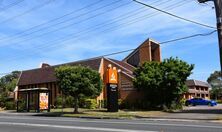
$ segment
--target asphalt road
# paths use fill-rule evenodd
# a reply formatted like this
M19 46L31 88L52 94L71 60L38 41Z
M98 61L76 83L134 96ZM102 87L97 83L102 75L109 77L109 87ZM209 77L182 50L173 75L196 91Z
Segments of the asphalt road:
M164 121L150 120L117 120L87 119L70 118L52 117L46 117L26 116L0 116L0 132L189 132L222 132L222 123L196 122L179 121L179 122L174 121L170 121L162 120Z

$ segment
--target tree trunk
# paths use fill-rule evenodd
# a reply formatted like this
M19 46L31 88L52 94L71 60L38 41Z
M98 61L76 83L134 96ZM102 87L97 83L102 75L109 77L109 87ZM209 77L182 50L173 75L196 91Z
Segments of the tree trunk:
M74 113L78 113L78 98L76 98L78 97L74 98Z

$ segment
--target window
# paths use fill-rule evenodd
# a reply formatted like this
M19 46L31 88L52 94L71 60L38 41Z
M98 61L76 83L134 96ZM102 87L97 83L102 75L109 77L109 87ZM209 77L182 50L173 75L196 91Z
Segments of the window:
M203 94L201 94L201 98L205 98L205 95Z

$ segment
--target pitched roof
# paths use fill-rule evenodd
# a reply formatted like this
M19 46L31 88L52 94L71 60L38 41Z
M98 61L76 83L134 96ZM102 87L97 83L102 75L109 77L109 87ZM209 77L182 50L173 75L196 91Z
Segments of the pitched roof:
M135 54L140 48L141 46L149 42L153 42L153 43L157 44L159 43L155 41L149 38L147 39L134 50L121 61L125 61Z
M187 86L197 86L210 87L210 85L206 82L201 81L197 80L187 80L186 83Z
M63 64L52 66L47 67L43 68L39 68L30 70L22 71L22 73L19 80L18 85L20 86L22 85L37 84L51 82L55 82L57 80L54 71L54 69L57 67L65 65L72 65L70 66L79 65L86 66L98 71L99 71L99 69L101 61L102 58L94 58L86 60L85 60L73 62Z
M109 59L111 60L118 64L119 65L125 68L130 71L132 71L128 73L133 73L134 69L135 69L135 67L125 62L113 59Z

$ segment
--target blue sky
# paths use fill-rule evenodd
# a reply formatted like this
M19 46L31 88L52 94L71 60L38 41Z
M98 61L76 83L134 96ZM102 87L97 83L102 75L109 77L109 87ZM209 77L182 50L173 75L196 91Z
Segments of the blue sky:
M180 20L145 7L130 0L40 0L0 0L0 73L7 73L16 70L23 70L37 68L43 61L52 65L80 60L115 52L135 48L148 38L161 42L180 37L188 36L194 34L211 32L212 29L200 26ZM190 78L205 81L213 71L220 69L218 44L217 37L217 32L209 36L192 38L167 44L161 45L162 59L170 57L177 57L191 64L195 64L195 68ZM204 4L200 4L195 0L140 0L143 2L165 10L183 17L209 25L214 26L216 25L214 8L212 9L213 3ZM122 60L128 53L111 56L109 57ZM8 7L12 4L18 2L14 6ZM56 18L66 15L58 20Z

